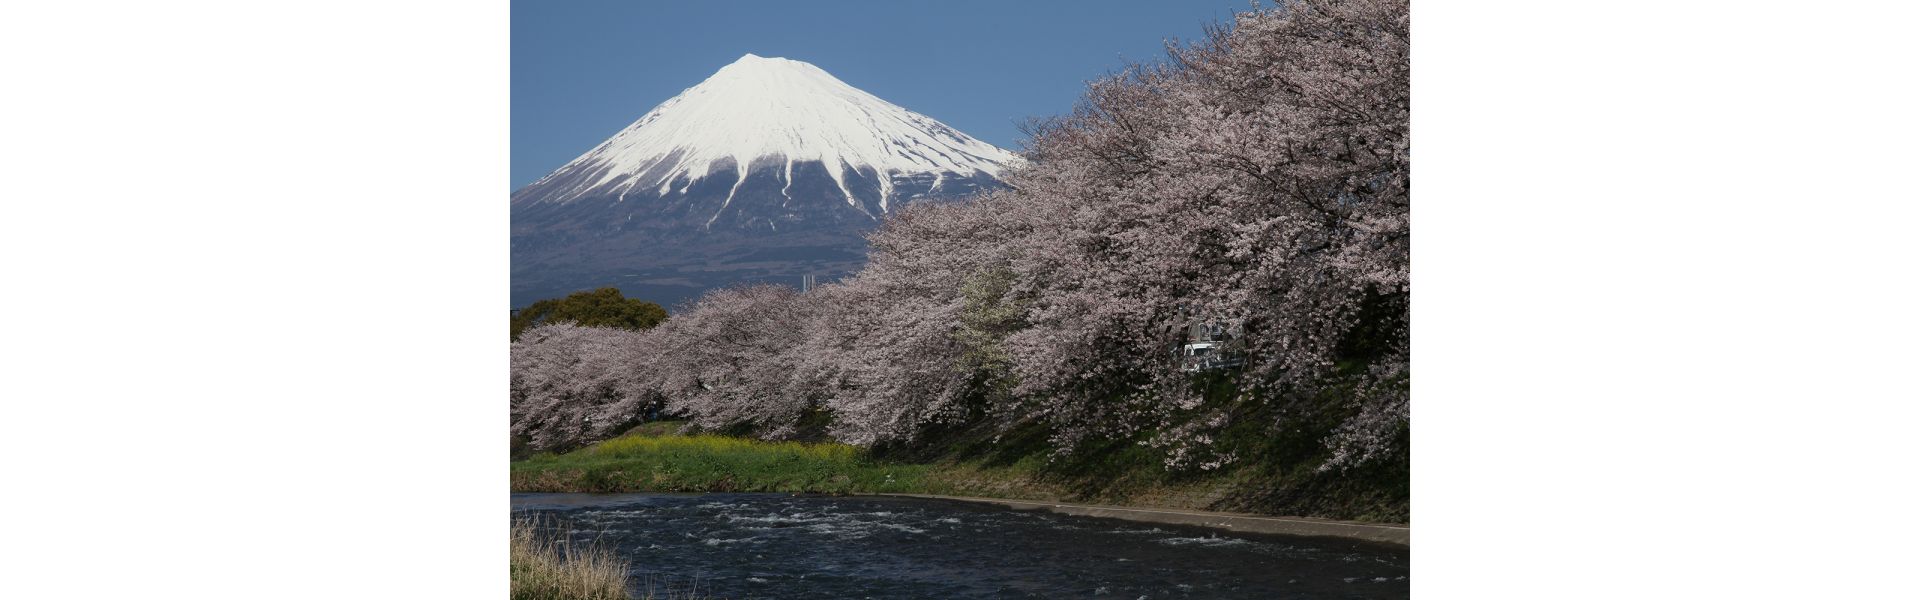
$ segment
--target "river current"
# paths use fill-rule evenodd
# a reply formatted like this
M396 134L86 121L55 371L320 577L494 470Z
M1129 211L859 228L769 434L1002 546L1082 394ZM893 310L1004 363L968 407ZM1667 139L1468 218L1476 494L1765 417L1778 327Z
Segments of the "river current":
M1407 547L1337 539L1232 533L1190 526L1150 524L1013 509L958 501L885 497L840 497L770 494L512 494L515 514L537 514L564 525L573 541L606 543L630 561L632 590L697 587L698 596L738 600L772 598L966 599L1065 598L1158 599L1163 598L1406 598L1409 593Z

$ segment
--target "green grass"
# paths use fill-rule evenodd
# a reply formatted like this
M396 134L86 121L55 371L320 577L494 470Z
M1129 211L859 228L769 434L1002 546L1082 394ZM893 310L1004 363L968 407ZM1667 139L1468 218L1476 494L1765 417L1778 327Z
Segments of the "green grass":
M514 491L593 492L653 491L658 492L711 492L878 493L919 492L929 465L901 464L873 460L857 447L834 443L770 442L714 435L663 435L645 430L562 455L542 454L511 465Z

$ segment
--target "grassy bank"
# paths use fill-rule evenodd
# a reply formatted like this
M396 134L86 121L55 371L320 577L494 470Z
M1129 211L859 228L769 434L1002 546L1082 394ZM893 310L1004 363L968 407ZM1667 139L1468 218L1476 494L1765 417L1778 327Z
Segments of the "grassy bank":
M875 461L856 447L833 443L771 442L714 435L658 435L644 432L627 435L566 454L536 456L512 465L514 491L615 492L628 491L689 492L771 492L860 493L915 492L924 489L923 479L930 466Z
M651 424L626 435L565 454L543 454L511 464L512 489L523 492L774 492L839 494L913 493L1295 515L1404 524L1408 507L1404 467L1389 463L1367 470L1331 473L1317 471L1310 459L1319 446L1308 441L1269 436L1247 442L1248 447L1264 448L1263 454L1237 468L1202 473L1174 473L1162 468L1156 455L1124 440L1066 457L1048 457L1042 431L977 439L956 431L938 445L939 453L886 450L875 452L836 443L770 442L714 435L679 435L677 424Z

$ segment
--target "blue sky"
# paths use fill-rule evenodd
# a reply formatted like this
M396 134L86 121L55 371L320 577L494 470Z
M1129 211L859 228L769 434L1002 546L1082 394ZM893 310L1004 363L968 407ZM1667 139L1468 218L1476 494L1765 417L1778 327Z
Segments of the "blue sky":
M538 2L523 0L512 3L512 188L522 187L594 146L660 103L746 53L808 61L856 87L1002 147L1018 150L1019 124L1029 117L1059 114L1069 110L1086 82L1134 61L1153 61L1164 57L1163 40L1200 38L1205 23L1225 21L1248 6L1247 0L1040 0L928 1L900 0L668 2Z

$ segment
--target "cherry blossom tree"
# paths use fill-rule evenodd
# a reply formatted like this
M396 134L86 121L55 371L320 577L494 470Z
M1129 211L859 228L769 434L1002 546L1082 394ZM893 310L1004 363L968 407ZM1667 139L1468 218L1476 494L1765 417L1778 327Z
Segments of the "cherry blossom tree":
M966 204L914 204L891 216L871 238L870 264L847 282L815 289L834 310L825 313L811 332L807 350L809 382L820 388L835 416L834 435L856 444L909 440L927 424L964 417L979 410L1004 407L981 404L1005 400L1011 377L1008 358L1000 341L1017 323L1019 311L1005 307L1003 297L1013 278L1001 250L1019 224L995 209L1002 201L993 194Z
M534 450L565 450L617 434L650 409L658 407L661 400L644 367L648 334L624 329L579 326L569 323L552 323L527 329L511 347L510 398L513 434L527 436Z
M797 352L810 323L815 320L821 303L786 286L763 285L715 290L698 299L687 310L649 332L657 341L646 367L654 371L653 382L673 413L684 415L701 427L720 428L743 424L758 426L770 437L784 436L807 410L818 402L812 387L795 383Z
M1170 359L1183 325L1196 319L1234 324L1241 331L1249 364L1239 379L1245 399L1307 398L1335 377L1340 360L1404 361L1404 351L1343 357L1348 349L1404 347L1407 282L1407 21L1404 1L1299 0L1275 10L1244 13L1194 46L1170 48L1171 63L1136 67L1092 85L1073 114L1037 125L1029 153L1033 165L1010 178L1035 230L1011 251L1032 326L1012 336L1022 396L1045 397L1063 446L1085 438L1157 431L1154 442L1205 465L1206 423L1228 423L1220 408L1206 406ZM1380 427L1354 427L1342 443L1364 445ZM1351 406L1366 415L1405 414ZM1401 371L1386 363L1365 373Z

